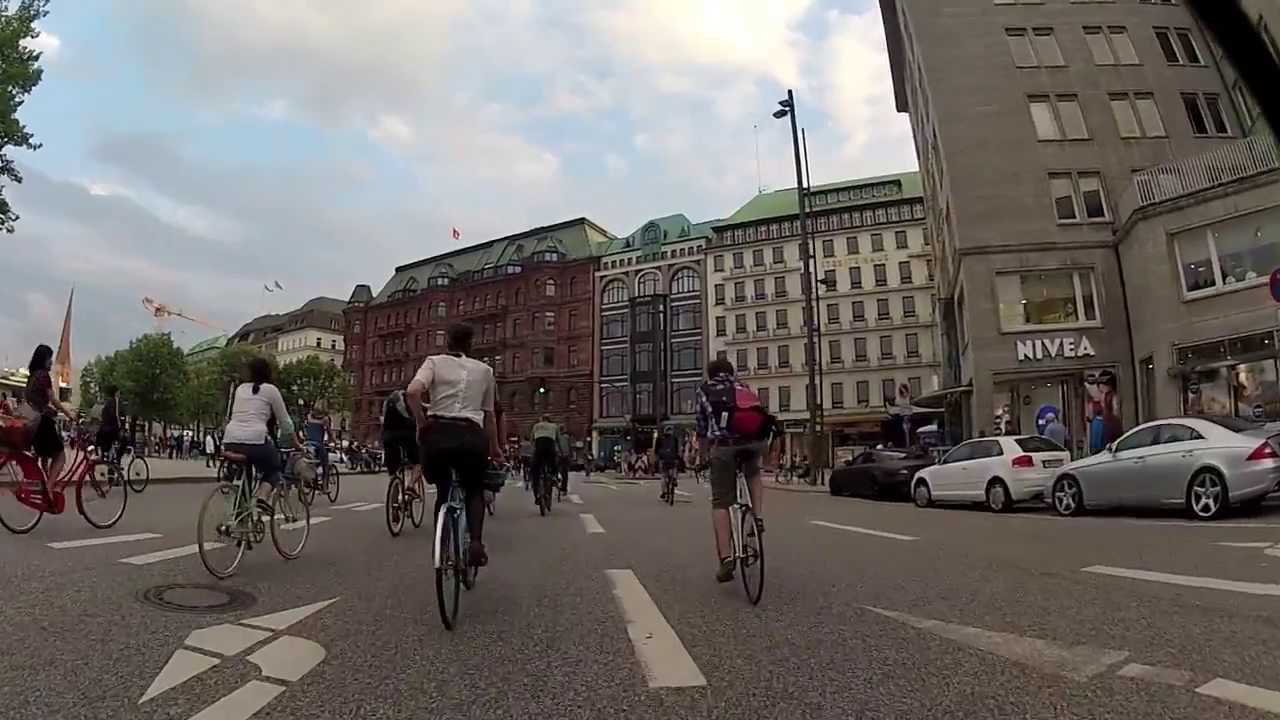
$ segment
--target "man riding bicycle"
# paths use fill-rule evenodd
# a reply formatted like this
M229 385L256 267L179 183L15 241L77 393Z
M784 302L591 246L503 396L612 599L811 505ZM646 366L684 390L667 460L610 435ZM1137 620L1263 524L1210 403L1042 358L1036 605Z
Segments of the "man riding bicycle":
M568 489L568 477L570 470L570 466L572 459L572 441L570 436L561 426L558 431L557 447L558 453L560 484L561 492L567 493Z
M120 440L122 423L120 418L119 389L113 385L109 385L104 388L105 394L104 406L101 411L100 424L95 439L95 444L98 449L100 458L115 460L117 447Z
M715 578L720 582L732 581L735 571L729 509L736 499L736 469L741 466L747 480L759 532L763 533L762 509L761 462L769 441L776 433L776 420L765 411L757 395L736 378L733 365L726 359L716 359L707 366L708 381L702 384L697 393L696 416L696 432L704 460L709 462L713 521L719 567Z
M663 432L657 440L655 450L660 476L665 480L669 475L671 478L670 490L673 492L678 483L679 457L679 444L672 427L668 426L664 428ZM666 482L662 484L663 489L659 498L664 501L668 500L667 494L668 490Z
M404 484L405 491L411 499L416 487L415 482L420 471L420 453L417 438L417 425L407 404L404 390L396 390L386 397L383 408L382 439L386 467L389 475L395 475L402 467L408 471Z
M544 471L554 475L557 465L558 443L560 435L559 427L551 421L549 415L543 415L540 422L536 423L531 430L532 446L533 450L531 468L529 477L533 479L541 478ZM535 504L538 502L535 496Z

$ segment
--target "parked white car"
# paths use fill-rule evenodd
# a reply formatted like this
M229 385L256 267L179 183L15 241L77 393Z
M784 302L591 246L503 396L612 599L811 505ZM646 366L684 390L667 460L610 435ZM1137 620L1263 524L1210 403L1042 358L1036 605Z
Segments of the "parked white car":
M917 507L927 507L935 502L985 502L994 512L1006 512L1016 503L1045 498L1056 471L1071 461L1068 451L1049 439L1041 436L1028 435L985 438L970 440L954 447L936 464L918 471L912 485L912 497Z

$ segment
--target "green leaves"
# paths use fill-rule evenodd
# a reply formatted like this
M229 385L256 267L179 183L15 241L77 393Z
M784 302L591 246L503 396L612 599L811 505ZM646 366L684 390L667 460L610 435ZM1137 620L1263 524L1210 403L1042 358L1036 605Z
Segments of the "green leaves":
M0 184L5 180L15 183L22 183L22 176L12 159L5 152L8 148L15 147L34 151L41 148L17 114L28 96L41 81L43 72L38 63L42 54L28 46L24 41L39 36L35 23L48 14L48 0L20 0L16 7L11 7L9 0L0 0ZM12 209L0 186L0 229L12 233L19 216Z
M345 374L337 365L315 356L311 356L283 366L276 375L277 385L281 390L292 411L300 406L302 415L309 412L319 403L323 402L331 413L339 412L346 406L350 393Z

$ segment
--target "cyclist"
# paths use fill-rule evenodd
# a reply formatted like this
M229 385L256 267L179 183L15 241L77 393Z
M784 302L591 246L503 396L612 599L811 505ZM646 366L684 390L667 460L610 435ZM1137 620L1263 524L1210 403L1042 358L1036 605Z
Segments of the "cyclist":
M104 388L105 399L100 418L100 424L95 439L95 444L99 452L99 456L105 459L115 459L116 447L119 442L121 433L121 425L118 388L113 385L109 385Z
M532 427L531 433L533 452L530 474L530 478L540 478L542 473L547 470L553 475L555 470L558 450L559 427L550 421L550 416L543 414L539 422ZM535 496L535 505L538 500Z
M764 409L757 395L736 378L733 364L726 359L716 359L707 366L707 381L698 389L695 424L704 459L709 462L713 521L719 567L715 578L720 582L732 581L736 569L733 555L729 509L736 499L736 470L740 464L747 480L759 532L763 532L761 478L761 462L770 436L775 432L776 422Z
M24 396L29 411L35 414L32 442L34 452L45 466L47 482L51 484L60 477L66 459L64 442L55 422L56 413L62 413L72 424L76 422L76 413L60 402L51 377L53 350L49 345L39 344L35 349L28 366L29 375Z
M324 402L320 401L309 411L304 421L303 429L306 440L315 446L316 458L321 474L328 463L328 449L327 444L331 423Z
M572 443L571 438L561 425L558 431L557 445L559 462L560 488L562 493L567 493L568 489L568 479L572 457Z
M415 490L415 483L420 471L420 451L417 439L417 425L413 414L407 406L405 390L395 390L384 401L382 420L382 433L381 438L384 449L385 464L389 475L395 475L402 467L408 470L403 486L405 494L412 500Z
M533 443L529 440L525 440L520 443L519 456L521 469L526 489L528 489L531 477L530 473L533 460Z
M657 441L655 448L660 477L664 480L669 472L673 479L671 487L673 492L678 482L679 446L672 427L666 426ZM667 501L667 494L666 483L662 482L663 489L660 495L660 500Z
M268 501L272 487L279 483L281 472L280 452L273 441L270 426L275 424L282 438L295 439L293 422L280 391L272 382L272 367L265 358L255 357L249 360L247 367L249 382L242 383L235 389L230 417L224 432L224 450L244 455L257 472L260 481L255 493L261 510L269 515L273 512Z
M452 478L456 477L466 497L467 525L471 540L467 562L474 566L485 566L489 561L483 542L483 525L485 517L484 487L490 459L501 460L498 430L494 412L496 388L493 371L489 365L470 357L475 330L469 325L456 324L447 331L447 354L427 356L408 387L406 401L417 425L423 465L432 468L429 477L437 487L434 518L450 495ZM424 394L430 399L424 411Z

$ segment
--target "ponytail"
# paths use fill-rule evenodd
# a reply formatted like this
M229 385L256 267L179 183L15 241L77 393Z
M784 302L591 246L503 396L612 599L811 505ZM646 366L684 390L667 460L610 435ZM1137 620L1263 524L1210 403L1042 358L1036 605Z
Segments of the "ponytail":
M262 383L258 382L254 382L252 386L252 392L255 396L258 394Z

